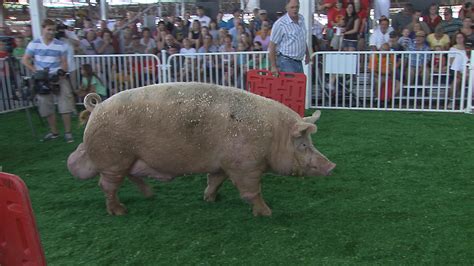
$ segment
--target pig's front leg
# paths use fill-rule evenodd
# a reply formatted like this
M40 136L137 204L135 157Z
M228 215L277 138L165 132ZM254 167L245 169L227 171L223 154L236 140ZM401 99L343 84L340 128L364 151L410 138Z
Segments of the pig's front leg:
M265 202L262 196L261 189L261 171L254 171L256 172L244 173L240 172L234 173L229 173L230 178L239 191L241 198L248 202L252 204L253 214L255 216L271 216L272 212Z
M208 182L207 181L208 185L205 190L204 195L204 200L209 202L213 202L216 200L217 192L220 187L225 180L227 179L227 175L222 172L218 172L220 173L209 173L207 178Z
M99 185L104 193L105 194L107 211L111 215L123 215L126 213L126 209L124 205L120 202L118 197L117 192L124 179L124 176L103 174L101 172L101 177L99 181Z

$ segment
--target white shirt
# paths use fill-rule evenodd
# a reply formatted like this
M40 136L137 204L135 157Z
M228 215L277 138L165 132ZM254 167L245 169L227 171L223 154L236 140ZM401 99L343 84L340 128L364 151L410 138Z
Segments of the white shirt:
M153 49L157 48L156 41L152 38L149 39L148 43L145 43L144 38L141 38L140 40L140 44L146 47L146 51L147 53L151 53L153 50Z
M457 54L453 54L455 53L449 54L449 58L454 58L454 59L451 64L450 69L454 71L458 71L461 72L465 70L466 69L466 65L469 59L466 54L466 52L465 50L461 50L454 47L452 47L448 50L451 51L458 51L463 55Z
M189 48L189 49L182 47L184 48L181 48L179 53L182 54L191 54L196 53L196 49L194 48ZM188 58L196 58L196 56L185 56Z
M390 39L389 35L393 30L391 27L387 29L386 33L382 33L380 29L381 28L377 28L370 37L369 42L369 46L376 46L378 50L384 43L388 43L389 39Z
M271 36L270 41L276 44L276 50L277 54L281 54L284 56L292 58L296 60L303 60L305 56L306 52L306 36L307 30L304 22L304 18L300 13L297 23L292 20L287 13L275 22L272 28Z
M201 17L196 18L200 21L202 27L203 26L209 27L209 24L211 21L210 17L209 17L205 15L204 15Z

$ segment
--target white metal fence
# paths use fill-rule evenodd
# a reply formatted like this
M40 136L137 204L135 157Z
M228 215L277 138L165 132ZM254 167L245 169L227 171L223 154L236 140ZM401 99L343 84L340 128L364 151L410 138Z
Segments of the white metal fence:
M163 76L160 70L161 66L161 61L158 56L151 54L122 54L120 55L79 55L75 56L76 69L80 69L83 64L90 64L95 74L97 74L108 90L108 95L110 96L121 91L129 89L164 82ZM77 83L80 79L80 74L76 75Z
M20 90L23 84L22 79L23 76L27 76L28 74L24 66L20 64L18 60L14 58L1 58L0 62L0 113L1 113L13 110L17 110L29 107L33 106L32 105L31 101L27 100L29 98L27 94L29 91Z
M457 73L449 71L451 65L450 58L463 58L460 52L358 52L317 52L312 55L312 66L308 76L307 107L320 108L421 111L472 112L472 93L473 81L468 77L474 77L472 67ZM199 53L193 54L176 54L168 56L163 52L162 58L147 54L119 55L75 56L75 65L78 70L82 64L91 64L94 71L106 85L109 96L124 90L152 84L177 81L195 81L236 87L246 89L246 71L253 69L269 69L268 52ZM30 75L18 61L0 59L0 113L16 110L31 106L31 101L27 101L22 92L22 77ZM81 78L79 73L72 73L71 77L76 88Z
M319 52L312 55L313 66L311 76L312 82L308 94L309 105L314 108L385 110L468 112L472 111L472 81L469 77L467 58L459 52L438 51L416 52L371 52L360 51L356 52ZM451 65L460 63L463 70L458 72L450 70Z
M189 81L193 81L223 85L245 89L246 85L246 71L254 69L269 69L268 52L230 52L228 53L206 53L184 54L175 54L170 56L167 60L167 64L169 68L168 75L168 81L178 81L182 82Z

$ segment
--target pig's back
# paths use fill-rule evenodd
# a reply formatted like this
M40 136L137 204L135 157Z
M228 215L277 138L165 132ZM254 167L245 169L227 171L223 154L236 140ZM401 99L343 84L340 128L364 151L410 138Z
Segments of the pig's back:
M146 161L151 167L170 170L180 168L185 172L208 172L219 165L223 159L228 160L234 156L246 156L249 152L261 156L267 153L272 139L274 127L279 120L289 119L296 114L276 102L236 89L198 83L170 83L157 85L121 92L96 107L91 117L85 132L84 141L88 147L103 147L90 149L91 156L101 160L110 157L110 152L128 158L132 161L139 159ZM112 156L106 165L115 164L118 159ZM193 166L182 166L183 160Z

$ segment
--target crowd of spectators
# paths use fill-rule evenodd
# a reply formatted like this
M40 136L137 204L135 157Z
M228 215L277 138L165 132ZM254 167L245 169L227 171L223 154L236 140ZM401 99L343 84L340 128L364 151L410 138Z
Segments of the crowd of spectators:
M454 91L460 88L461 74L466 68L474 38L473 24L474 8L470 2L465 3L459 11L457 17L453 14L453 10L450 6L441 7L436 4L431 4L425 13L421 10L414 9L412 4L406 3L398 13L391 15L387 8L370 7L368 0L324 0L324 4L319 6L319 11L327 14L328 21L327 25L322 25L316 21L313 30L315 49L319 50L340 51L414 51L413 56L404 55L406 65L400 66L400 56L382 56L378 54L371 54L370 59L369 70L377 75L376 82L395 75L396 94L400 83L409 84L424 84L429 78L437 73L442 73L449 76L450 97L454 96ZM418 53L428 51L456 51L461 53L438 54ZM368 15L370 8L375 8L375 21L371 21ZM404 72L405 76L402 81L400 72ZM394 66L398 70L393 73ZM331 81L329 87L334 86Z
M95 22L88 18L66 25L65 39L72 45L75 54L95 55L106 54L159 54L165 50L168 54L190 52L189 48L185 48L185 43L189 42L196 52L265 51L268 47L273 22L265 10L255 9L250 20L245 24L241 10L235 9L230 20L224 21L224 13L220 11L214 19L206 15L203 8L198 7L193 17L190 12L186 12L183 17L171 16L164 17L154 27L139 27L144 24L133 12L127 12L126 18L120 19L111 27L104 21ZM431 5L424 17L421 10L414 10L412 4L406 4L401 11L390 18L388 12L380 12L376 21L371 21L368 15L371 8L369 0L325 0L319 6L319 11L327 15L327 24L323 25L316 20L313 27L313 49L320 50L352 51L357 50L380 50L383 43L389 43L389 38L396 38L404 50L409 50L417 40L417 35L425 34L424 42L432 49L449 50L454 41L453 37L458 32L464 33L466 42L474 42L474 34L472 22L473 8L468 1L460 11L458 18L453 17L453 11L447 7L442 9L443 18L440 14L440 7L435 4ZM18 34L14 36L14 50L9 49L12 56L21 57L25 47L31 39L31 27L27 26ZM0 56L5 56L6 47L2 44ZM230 39L231 45L227 43Z
M153 54L160 55L164 52L169 55L179 53L211 52L264 51L268 49L273 21L264 9L255 9L249 20L245 22L241 9L235 9L230 20L224 21L224 12L219 12L215 18L209 18L202 7L197 7L194 13L186 12L183 17L171 16L163 17L154 27L144 27L145 23L133 12L128 12L124 18L117 20L112 27L105 21L96 22L86 18L64 26L65 33L60 37L70 45L71 54L79 55L130 54ZM420 10L415 10L411 4L405 4L402 10L391 16L387 7L371 6L370 0L324 0L318 6L319 12L327 15L327 25L322 25L318 20L313 23L313 51L328 51L383 50L383 44L388 44L388 50L403 51L444 51L456 49L460 50L474 42L474 34L472 20L474 9L470 2L464 4L457 17L453 17L453 10L448 7L440 7L433 3L425 13ZM27 26L18 34L14 35L14 49L9 49L4 45L0 45L0 57L11 55L21 58L27 44L32 38L31 27ZM375 21L370 20L369 13L373 7L375 12ZM464 45L458 45L456 37L462 35ZM279 12L277 18L283 14Z
M216 52L223 51L230 52L239 50L244 51L257 51L266 50L269 44L272 22L268 17L266 10L256 10L253 19L248 23L244 23L241 10L237 9L233 11L233 18L227 21L223 20L224 12L219 12L215 18L211 18L206 15L203 8L198 7L193 20L190 12L186 12L183 18L175 16L168 16L159 21L155 27L139 27L144 23L135 17L136 13L128 12L125 18L117 20L111 29L105 20L96 24L90 19L86 18L75 23L69 23L65 25L65 33L61 38L73 47L75 55L133 54L159 54L164 50L167 54L193 52ZM15 37L14 51L10 50L10 54L17 57L21 57L25 47L31 39L31 27L27 26ZM4 56L8 55L6 47ZM230 39L231 45L227 44Z
M319 7L320 12L327 14L328 24L322 25L316 21L312 31L316 39L315 43L318 50L334 50L338 51L347 50L380 50L382 45L389 42L391 38L396 40L401 45L402 49L408 51L417 45L417 37L423 36L423 42L432 50L449 50L454 42L454 35L459 32L464 34L467 43L472 43L474 39L474 34L472 21L473 9L471 2L464 4L460 11L458 17L453 17L453 10L449 7L440 7L433 3L424 15L422 11L414 9L411 3L405 4L402 10L390 17L390 13L383 12L375 16L376 21L371 21L368 16L370 8L369 1L363 0L348 1L344 0L326 0ZM391 45L390 50L395 49ZM441 10L443 17L439 14Z

